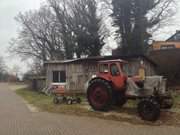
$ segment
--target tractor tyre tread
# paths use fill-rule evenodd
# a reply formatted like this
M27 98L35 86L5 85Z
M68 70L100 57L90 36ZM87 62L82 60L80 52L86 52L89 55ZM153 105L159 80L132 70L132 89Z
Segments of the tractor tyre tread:
M155 99L151 98L144 98L146 99L142 99L138 105L138 112L140 116L143 120L152 121L156 121L160 116L160 105ZM144 105L150 105L152 107L152 111L150 115L148 114L147 113L144 109L143 111L144 107Z
M106 111L110 110L110 109L112 105L112 99L113 99L112 97L113 93L111 84L107 81L103 79L98 78L96 79L95 79L91 81L90 80L89 86L87 90L87 98L90 105L94 110L99 111ZM105 88L106 86L106 89L110 97L110 100L106 103L108 104L106 104L102 107L101 108L97 108L96 106L92 104L90 98L90 94L91 88L95 85L97 84L100 84L104 86Z

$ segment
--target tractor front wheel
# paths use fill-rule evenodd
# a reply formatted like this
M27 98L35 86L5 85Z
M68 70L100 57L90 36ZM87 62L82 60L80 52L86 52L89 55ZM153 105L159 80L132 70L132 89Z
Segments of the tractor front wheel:
M94 110L101 111L108 111L110 108L112 104L112 88L109 82L106 81L102 79L95 79L91 81L88 88L87 93L87 98L89 103Z
M164 99L161 101L161 108L164 109L171 109L173 106L174 102L173 97L169 97Z
M148 98L146 99L142 99L138 105L138 112L140 116L143 120L151 121L155 121L159 118L160 114L160 107L159 103L154 99L152 98Z

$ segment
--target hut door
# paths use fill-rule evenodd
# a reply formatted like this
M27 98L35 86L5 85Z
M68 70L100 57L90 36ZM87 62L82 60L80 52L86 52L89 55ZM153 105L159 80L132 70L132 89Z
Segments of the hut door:
M36 90L37 90L37 80L35 79L33 79L33 89Z

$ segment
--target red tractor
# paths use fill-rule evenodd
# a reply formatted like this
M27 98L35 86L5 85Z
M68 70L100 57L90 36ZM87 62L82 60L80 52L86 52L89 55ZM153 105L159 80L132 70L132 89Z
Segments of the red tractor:
M164 81L166 81L159 76L151 77L146 77L145 81L142 81L136 77L128 77L126 70L128 63L125 61L118 59L119 60L114 60L100 61L98 65L98 73L89 81L88 85L87 94L87 98L89 103L94 110L101 111L107 111L114 105L123 106L129 98L130 99L139 99L138 107L138 112L140 116L142 119L150 121L154 121L158 119L160 115L160 109L163 108L171 108L173 104L173 102L172 97L168 95L166 90L165 89L165 85Z

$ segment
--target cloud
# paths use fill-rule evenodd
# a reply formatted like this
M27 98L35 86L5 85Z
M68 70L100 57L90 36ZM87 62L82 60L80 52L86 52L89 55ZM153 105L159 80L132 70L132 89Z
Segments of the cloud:
M12 63L17 63L21 65L21 64L23 65L18 58L12 58L14 59L8 57L8 55L6 49L9 45L9 40L17 35L17 30L19 27L18 23L14 20L14 17L20 12L24 12L33 9L38 9L40 5L40 3L44 1L45 0L0 0L0 19L1 17L0 24L0 55L5 57L6 62L8 66L12 67Z

